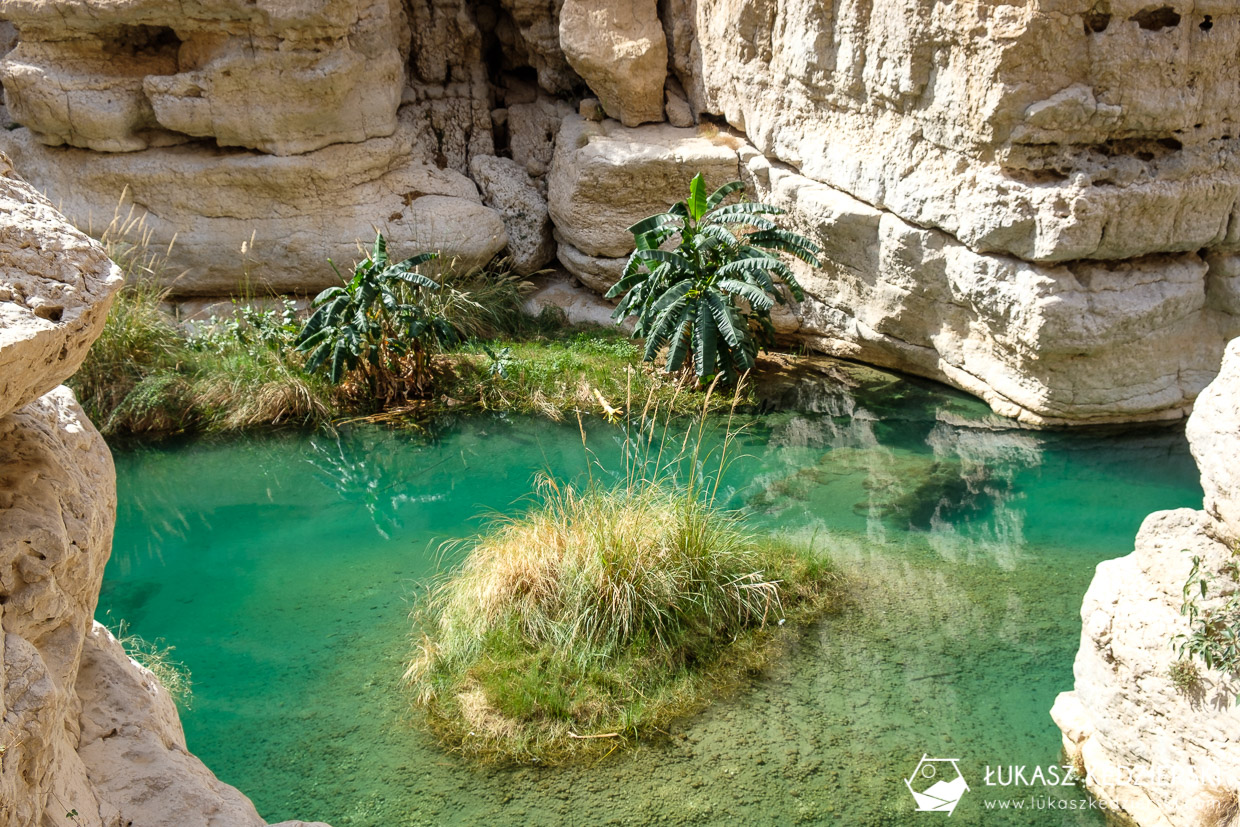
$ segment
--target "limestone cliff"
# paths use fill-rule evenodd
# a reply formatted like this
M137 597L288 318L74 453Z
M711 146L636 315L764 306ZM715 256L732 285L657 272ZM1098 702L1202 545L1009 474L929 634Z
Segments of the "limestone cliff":
M17 827L216 825L261 827L264 823L244 794L221 782L187 750L173 701L150 673L128 658L115 639L92 619L110 550L116 507L115 475L109 450L68 389L58 384L74 372L99 331L122 276L97 244L67 224L43 197L14 175L7 159L0 155L0 826Z
M828 251L822 270L801 273L809 296L778 324L783 333L822 351L931 376L977 394L1002 413L1045 425L1178 418L1215 374L1225 342L1240 332L1240 135L1235 134L1240 16L1230 4L1057 1L1014 5L985 0L947 6L925 0L625 0L614 4L585 0L311 0L298 4L146 0L0 0L0 16L17 25L18 45L0 65L12 115L24 128L0 134L0 147L79 224L105 225L120 197L146 211L156 242L176 241L177 293L218 296L247 278L252 287L314 293L334 278L324 259L348 260L355 241L380 228L399 246L431 247L474 264L509 246L524 273L549 263L553 228L560 263L589 286L604 290L628 249L627 220L665 208L705 166L746 179L755 196L775 201ZM578 106L616 119L588 126L574 120Z
M1235 413L1240 404L1240 339L1229 344L1220 374L1202 394L1188 424L1188 434L1206 494L1204 511L1182 509L1151 514L1141 527L1133 554L1100 564L1082 607L1083 635L1075 666L1075 690L1059 695L1051 715L1063 731L1066 751L1082 758L1095 793L1130 814L1143 827L1187 827L1207 822L1203 813L1229 797L1240 796L1240 710L1236 676L1201 668L1202 682L1196 689L1176 689L1168 671L1175 655L1169 643L1174 635L1188 632L1188 620L1179 613L1193 556L1199 556L1217 586L1230 582L1220 569L1237 559L1233 550L1240 539L1240 478L1234 463L1240 454L1240 434Z

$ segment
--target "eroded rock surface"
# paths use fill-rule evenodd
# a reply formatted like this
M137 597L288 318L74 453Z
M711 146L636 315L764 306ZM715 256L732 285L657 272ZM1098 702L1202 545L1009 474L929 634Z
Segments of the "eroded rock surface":
M15 174L9 160L0 154L0 416L10 413L60 384L77 370L88 348L100 332L114 293L122 281L119 271L98 246L79 231L67 225L49 202Z
M68 390L62 387L0 419L0 615L3 640L0 679L0 743L6 747L0 767L0 823L24 825L41 824L44 812L91 811L95 804L83 771L76 773L79 700L74 690L83 644L91 623L111 542L115 507L115 476L109 451ZM62 808L49 799L55 790L73 795L75 803Z
M942 230L920 227L770 160L738 135L711 129L678 129L665 125L628 129L611 120L595 124L573 116L563 122L550 179L550 205L562 264L585 284L603 293L618 279L633 239L625 228L685 197L686 170L704 170L709 186L740 178L746 182L748 196L784 208L786 223L814 239L824 251L821 269L795 265L808 299L778 320L778 331L825 352L930 376L982 396L997 412L1037 424L1072 424L1181 417L1217 371L1217 359L1228 337L1240 332L1240 320L1230 303L1237 254L1161 254L1120 261L1090 260L1060 264L1031 262L1009 255L977 252Z
M1207 493L1207 511L1182 509L1151 514L1141 526L1132 555L1100 563L1082 605L1083 637L1074 668L1075 690L1059 695L1052 712L1069 754L1080 755L1089 774L1091 790L1145 826L1187 827L1203 823L1203 811L1217 794L1235 795L1240 777L1240 708L1235 705L1239 687L1235 677L1208 669L1198 660L1202 681L1194 690L1177 689L1168 672L1176 656L1169 643L1174 635L1189 632L1189 621L1179 613L1194 555L1216 584L1205 605L1218 600L1218 586L1231 582L1223 567L1236 561L1233 546L1240 537L1233 518L1239 505L1229 468L1240 454L1240 434L1236 428L1236 411L1240 404L1240 339L1229 344L1221 373L1205 392L1189 423L1189 438Z
M519 274L528 275L542 269L555 258L555 249L546 202L524 168L514 160L489 156L478 156L471 163L471 171L482 192L485 203L499 212L507 232L508 246L515 270Z
M546 233L529 190L495 190L496 159L512 158L547 202L561 263L584 283L605 291L629 248L628 224L681 199L692 174L747 179L751 196L775 200L828 251L823 269L802 273L810 298L778 322L783 333L817 349L945 380L1028 422L1073 424L1181 417L1214 373L1225 341L1240 333L1240 70L1240 16L1233 7L1064 2L1027 7L988 1L959 7L918 0L845 1L834 5L774 0L492 0L309 0L297 3L192 0L175 17L153 0L0 0L0 14L18 23L20 40L1 70L20 129L0 135L22 172L80 222L106 225L121 194L146 208L158 243L177 237L175 293L219 297L243 283L279 291L313 292L331 281L328 257L344 264L380 228L400 247L433 248L476 264L505 246L528 267L545 256ZM120 155L42 146L43 142L132 151Z
M260 291L313 293L338 281L327 260L332 259L344 270L358 257L358 242L372 242L376 229L385 233L394 250L439 250L445 259L458 258L464 267L483 264L508 244L500 214L483 205L475 185L462 174L416 160L412 125L391 136L353 145L338 144L307 154L280 158L256 153L210 151L188 146L106 155L80 149L47 148L22 129L7 136L16 163L57 199L66 215L79 226L106 226L118 209L116 199L124 190L123 216L135 204L156 249L172 244L168 274L178 295L225 295L242 291L246 282Z
M107 446L62 381L77 368L99 330L122 277L99 245L72 228L44 199L16 177L0 155L0 390L0 658L0 824L24 827L166 827L172 825L259 827L264 823L244 795L221 782L186 749L176 709L168 695L93 618L111 545L116 509L115 472Z
M132 151L205 137L222 146L239 146L284 155L391 134L396 129L409 37L402 6L397 0L317 0L294 4L271 1L224 0L169 4L155 1L73 0L52 3L33 0L3 0L0 14L21 30L21 42L0 64L10 114L50 145L66 144L108 152Z

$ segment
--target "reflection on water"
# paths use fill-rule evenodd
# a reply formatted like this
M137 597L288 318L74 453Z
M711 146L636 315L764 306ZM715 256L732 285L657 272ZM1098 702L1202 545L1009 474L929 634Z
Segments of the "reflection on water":
M487 513L518 508L536 472L581 475L587 464L577 429L539 421L472 420L448 428L434 440L369 428L347 430L340 438L285 436L243 441L186 443L119 454L120 521L100 607L148 638L165 637L194 672L195 704L184 720L190 745L220 776L250 794L265 817L323 819L336 825L658 823L901 825L946 816L918 814L904 782L923 754L956 759L970 786L952 817L954 824L1103 824L1101 817L1075 811L988 812L982 775L985 765L1050 764L1058 760L1058 735L1047 713L1056 693L1068 687L1080 629L1079 604L1097 561L1127 553L1142 517L1154 509L1200 505L1200 491L1181 430L1163 428L1125 434L1048 433L1014 429L973 400L928 384L847 366L789 378L767 399L772 412L746 423L724 483L728 504L748 511L757 523L826 546L851 577L853 609L821 623L744 695L725 701L634 754L580 769L478 770L438 751L410 725L398 678L407 649L407 612L416 584L440 567L439 541L474 533ZM620 448L611 425L587 423L590 445L603 467L618 469ZM1083 800L1074 787L1012 793Z

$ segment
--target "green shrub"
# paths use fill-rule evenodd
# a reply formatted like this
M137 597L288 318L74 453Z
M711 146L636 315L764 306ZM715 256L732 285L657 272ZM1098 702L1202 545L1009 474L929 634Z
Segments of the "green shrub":
M296 349L307 354L306 371L313 372L325 366L332 384L341 384L350 373L364 386L369 400L382 404L393 404L421 394L429 386L429 353L438 345L455 341L456 335L443 304L431 301L429 296L440 289L440 284L413 269L437 257L436 253L423 253L396 263L390 261L385 237L378 233L371 254L355 265L353 275L341 285L325 289L314 300L314 309L295 342Z
M1172 662L1168 668L1168 675L1173 685L1181 694L1194 695L1201 689L1201 675L1194 660L1182 658Z
M654 215L630 227L636 246L619 280L607 294L608 298L622 297L613 317L619 321L636 314L635 336L646 337L645 360L652 361L666 347L665 369L669 372L682 370L690 356L700 383L707 383L718 376L729 382L754 366L758 347L773 343L774 332L769 313L776 302L786 302L781 284L799 301L804 295L792 271L778 256L781 251L817 267L819 248L804 236L778 227L768 216L782 214L781 208L754 202L723 204L727 196L744 188L741 182L729 182L707 197L701 173L691 179L689 199L677 203L666 213ZM675 250L663 249L671 240L677 240Z

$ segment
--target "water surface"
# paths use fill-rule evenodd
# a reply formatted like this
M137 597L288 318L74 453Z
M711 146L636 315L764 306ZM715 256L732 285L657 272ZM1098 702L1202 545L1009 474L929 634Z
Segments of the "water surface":
M723 483L724 498L770 529L801 536L829 549L851 580L855 605L811 629L788 656L739 694L632 754L573 769L475 769L442 752L411 726L399 679L409 648L407 615L416 584L459 555L440 556L439 543L476 532L490 513L519 510L537 472L576 477L586 466L578 427L537 420L474 419L446 426L434 437L359 427L338 436L283 435L225 441L200 440L118 451L119 522L99 608L100 619L170 643L194 675L193 707L182 715L190 747L222 778L245 791L269 821L298 817L340 825L502 824L928 824L947 816L917 813L904 783L923 755L956 758L969 785L951 824L1102 825L1097 812L1065 810L988 811L998 798L1089 802L1077 787L989 789L982 780L985 766L1057 764L1060 738L1047 713L1057 693L1071 687L1081 600L1097 562L1127 553L1143 516L1165 507L1200 506L1201 494L1181 428L1059 434L1014 429L973 400L931 384L850 368L850 388L793 382L778 393L783 410L748 422ZM604 469L619 466L616 428L591 420L588 441Z

